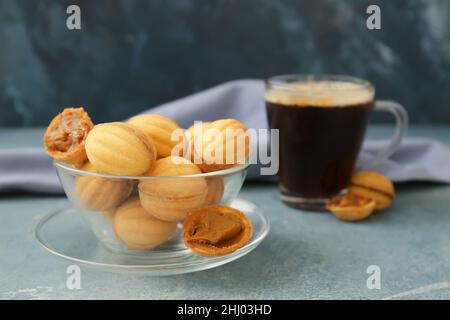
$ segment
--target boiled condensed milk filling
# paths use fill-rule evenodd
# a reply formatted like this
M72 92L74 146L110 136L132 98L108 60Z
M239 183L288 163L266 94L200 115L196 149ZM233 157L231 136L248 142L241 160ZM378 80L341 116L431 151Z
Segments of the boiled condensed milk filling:
M345 107L366 104L374 100L374 90L372 86L364 84L342 81L312 81L308 82L296 82L288 83L271 88L266 91L265 98L267 102L289 106L302 107Z

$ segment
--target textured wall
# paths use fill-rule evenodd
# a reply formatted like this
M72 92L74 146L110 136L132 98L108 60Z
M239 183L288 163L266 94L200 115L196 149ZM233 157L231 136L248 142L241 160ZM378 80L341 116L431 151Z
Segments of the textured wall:
M345 73L367 78L376 84L379 97L396 99L406 105L414 122L450 122L450 0L345 1L325 0L152 0L54 1L48 0L0 0L0 125L43 125L65 105L87 105L96 122L122 118L139 111L231 79L242 78L260 78L283 73ZM65 26L65 9L70 4L80 4L82 12L82 31L68 31ZM368 31L365 25L365 10L369 4L379 4L382 10L382 31Z

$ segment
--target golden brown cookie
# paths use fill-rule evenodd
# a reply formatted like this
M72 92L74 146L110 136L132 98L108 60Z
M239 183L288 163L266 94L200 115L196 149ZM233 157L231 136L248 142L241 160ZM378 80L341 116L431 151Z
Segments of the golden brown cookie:
M53 158L60 161L66 162L79 168L87 159L85 148L85 140L89 132L94 126L88 115L83 108L65 108L63 112L57 115L50 123L44 135L43 141L46 152Z
M198 255L205 256L218 256L230 253L242 247L248 242L251 237L253 230L252 224L242 212L231 207L219 205L213 205L190 212L186 217L183 224L182 233L182 237L185 245Z
M204 205L207 189L206 181L203 177L165 178L163 177L173 177L177 176L201 174L200 169L185 158L171 156L156 161L154 168L145 175L163 178L158 179L142 179L139 185L139 194L142 205L148 213L159 219L167 221L178 221L184 218L185 214L189 211L195 209Z
M113 230L117 237L127 245L129 249L140 250L149 250L166 242L175 234L177 227L177 223L158 220L147 213L140 204L139 199L135 198L126 202L115 211L113 218Z
M157 151L158 159L172 155L172 149L184 140L184 134L181 138L179 137L174 141L172 135L177 129L182 134L182 129L176 122L169 118L158 114L141 114L143 115L138 115L129 119L128 123L132 124L140 129L154 141ZM178 151L176 155L179 155Z
M143 174L152 168L156 160L156 149L152 140L139 129L130 124L117 122L96 125L89 133L86 140L86 151L89 161L98 172L117 175L136 176Z
M93 211L107 211L114 208L124 201L131 193L133 189L133 181L130 180L106 178L90 176L86 174L87 175L78 175L75 180L75 194L80 204L86 208ZM80 169L90 172L96 172L92 165L88 162Z
M378 210L383 210L387 208L395 198L395 191L393 183L389 179L383 175L376 172L370 171L363 171L356 174L352 177L349 190L353 193L361 196L375 200L376 204L375 209Z
M326 205L326 208L332 212L335 216L342 220L349 221L356 221L364 219L371 215L375 208L375 201L371 199L351 193L345 195L332 198Z
M231 167L239 163L245 163L249 156L250 146L250 138L247 132L247 128L240 122L234 119L221 119L209 123L201 136L196 135L194 140L194 152L201 158L201 162L194 161L200 168L204 172L208 172L226 169Z

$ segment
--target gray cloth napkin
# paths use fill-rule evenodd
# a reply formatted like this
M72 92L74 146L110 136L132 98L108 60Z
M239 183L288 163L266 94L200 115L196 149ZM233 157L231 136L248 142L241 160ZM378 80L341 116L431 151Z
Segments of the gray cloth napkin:
M148 113L159 113L175 119L180 125L186 128L196 120L210 121L220 118L236 118L243 122L250 128L267 128L267 123L263 97L264 91L264 83L260 80L238 80L223 84L178 100L161 105L148 111ZM397 182L417 180L450 183L450 148L445 144L429 139L416 138L404 140L397 152L375 169ZM50 158L39 148L0 150L0 192L13 191L23 191L43 193L58 193L63 192L61 188ZM366 163L386 142L380 141L366 141L357 164ZM249 179L271 179L267 176L261 177L258 165L252 165L248 174Z

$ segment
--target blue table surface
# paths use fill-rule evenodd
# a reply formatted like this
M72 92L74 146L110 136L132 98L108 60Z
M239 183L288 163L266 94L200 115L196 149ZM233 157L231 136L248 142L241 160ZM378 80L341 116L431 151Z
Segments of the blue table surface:
M285 206L280 202L276 184L250 183L244 185L240 197L254 202L264 210L270 219L272 228L268 236L258 248L242 258L221 267L196 273L162 277L151 277L145 274L121 273L106 272L81 266L82 286L80 290L69 290L66 285L67 276L66 269L71 263L51 255L39 246L33 235L34 228L38 220L49 212L69 205L68 200L62 196L22 195L0 195L0 213L2 220L0 227L0 299L7 299L183 299L376 299L389 298L444 299L450 296L450 186L441 184L411 183L397 185L397 199L387 211L373 215L369 219L356 223L348 223L337 220L330 214L298 211ZM39 146L43 128L29 129L0 129L0 149L31 146ZM450 126L415 126L410 129L409 136L433 137L450 145ZM371 265L378 265L381 271L381 289L367 289L367 268ZM372 126L369 136L378 138L389 134L386 126Z

